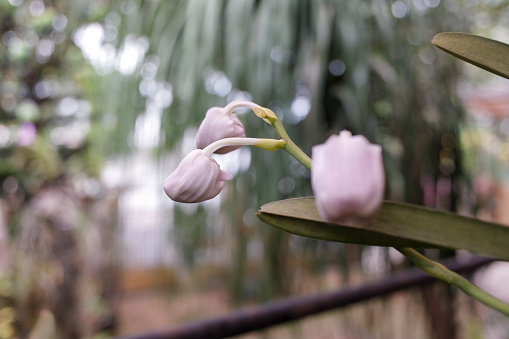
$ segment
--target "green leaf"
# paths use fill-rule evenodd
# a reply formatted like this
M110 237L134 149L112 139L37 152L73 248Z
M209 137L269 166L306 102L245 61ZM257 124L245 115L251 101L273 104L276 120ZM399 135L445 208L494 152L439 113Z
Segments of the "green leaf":
M446 32L437 34L432 40L432 44L456 57L497 75L509 79L509 45L505 44L501 42L474 35L465 33L457 33Z
M509 260L509 227L476 219L414 205L385 201L374 218L367 220L350 220L343 223L328 223L319 216L313 197L306 197L277 201L263 205L257 215L260 219L269 225L287 232L307 237L331 241L362 244L378 246L463 249L476 253Z

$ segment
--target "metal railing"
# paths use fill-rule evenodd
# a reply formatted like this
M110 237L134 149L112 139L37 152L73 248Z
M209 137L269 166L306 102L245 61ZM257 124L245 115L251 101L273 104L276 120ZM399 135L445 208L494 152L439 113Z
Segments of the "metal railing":
M312 315L364 301L373 298L390 294L394 292L431 282L436 280L417 268L411 268L394 274L386 278L358 286L346 287L334 292L324 293L313 296L291 298L243 310L236 311L225 315L192 322L147 333L120 337L116 339L159 339L224 338L239 335L296 320ZM496 260L491 258L475 256L469 260L460 262L452 258L441 263L457 273L465 273L473 271Z

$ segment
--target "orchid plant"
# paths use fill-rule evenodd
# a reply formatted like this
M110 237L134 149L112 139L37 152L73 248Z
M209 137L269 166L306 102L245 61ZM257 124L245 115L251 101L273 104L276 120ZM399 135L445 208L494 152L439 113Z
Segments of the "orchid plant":
M384 201L385 177L381 146L372 144L363 136L344 131L331 136L324 144L313 146L311 159L290 138L274 111L249 101L237 100L222 108L216 107L209 109L198 131L196 141L197 149L188 154L163 184L165 193L174 201L189 203L201 202L217 196L232 175L220 169L219 164L210 156L214 153L225 154L247 145L271 151L283 149L311 171L311 183L315 197L289 199L270 203L262 206L257 216L267 224L290 233L324 240L393 247L426 272L442 281L455 286L487 305L509 316L509 305L484 292L464 278L422 255L413 248L440 248L463 249L509 261L509 228L497 224L413 205ZM503 59L509 51L509 46L492 40L459 33L441 33L434 38L433 43L440 48L460 58L501 76L509 78L509 64ZM248 107L260 118L272 126L279 138L273 139L247 138L243 124L233 112L238 107ZM488 52L489 56L483 55L480 45ZM468 46L474 46L473 52Z

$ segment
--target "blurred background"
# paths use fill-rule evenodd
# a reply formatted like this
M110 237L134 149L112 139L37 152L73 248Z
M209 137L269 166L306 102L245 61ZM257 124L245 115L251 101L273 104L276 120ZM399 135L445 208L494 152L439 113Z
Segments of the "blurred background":
M163 195L162 182L194 146L194 135L208 108L244 98L272 109L283 122L293 140L309 154L312 145L323 142L331 134L346 128L383 146L387 178L387 199L404 201L509 224L509 139L509 82L460 62L430 45L433 35L446 31L471 32L509 43L509 0L293 0L173 0L71 1L55 0L0 0L0 338L49 338L54 330L57 338L102 338L158 329L290 296L307 295L379 279L406 264L389 249L317 241L282 233L258 221L254 214L261 205L278 199L312 195L308 171L287 154L244 148L215 158L234 178L217 198L198 204L176 204ZM254 338L508 338L508 320L443 284L432 284L243 337ZM250 137L275 137L274 131L247 110L236 110ZM493 280L507 282L507 265L480 271L477 280L497 293L507 287L492 284ZM434 259L469 253L446 251L426 251Z

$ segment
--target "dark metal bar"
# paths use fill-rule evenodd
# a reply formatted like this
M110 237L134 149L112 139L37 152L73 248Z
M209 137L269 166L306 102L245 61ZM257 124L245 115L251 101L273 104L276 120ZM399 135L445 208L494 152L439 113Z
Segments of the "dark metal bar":
M159 339L224 338L266 328L272 326L299 319L311 315L370 299L379 296L385 295L414 286L430 282L435 279L417 268L413 268L404 271L398 272L389 277L385 278L359 286L345 287L337 291L312 296L291 298L244 310L237 311L221 316L193 322L148 333L122 337L117 339ZM445 266L454 271L460 273L470 272L495 260L491 258L474 256L467 262L459 262L453 259L442 262Z

